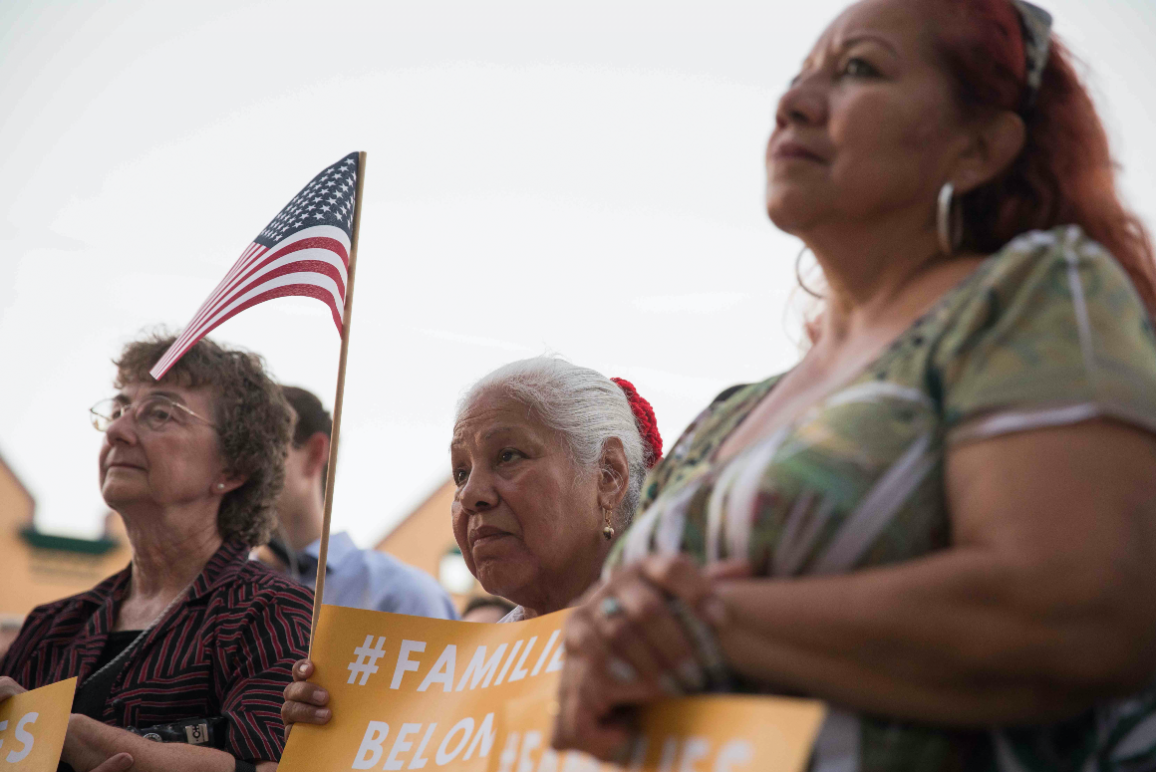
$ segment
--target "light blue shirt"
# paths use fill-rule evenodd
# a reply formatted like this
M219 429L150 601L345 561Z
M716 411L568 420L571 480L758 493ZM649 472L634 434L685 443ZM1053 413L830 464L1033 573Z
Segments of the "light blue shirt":
M327 604L420 616L457 620L458 615L450 599L434 579L424 571L406 564L383 552L358 549L346 531L330 535L323 603ZM320 540L316 540L302 551L316 565L320 550ZM314 588L316 578L311 572L299 578L303 584Z

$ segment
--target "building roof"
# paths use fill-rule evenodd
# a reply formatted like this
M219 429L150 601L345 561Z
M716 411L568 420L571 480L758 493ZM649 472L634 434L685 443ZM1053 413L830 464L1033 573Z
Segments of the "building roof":
M0 453L0 468L6 471L19 490L27 499L30 503L30 522L34 519L36 506L36 499L23 483L15 471L6 461L2 453Z
M22 540L30 546L36 548L92 555L102 555L115 551L119 545L119 541L106 535L93 539L46 533L37 529L35 521L36 507L36 500L8 462L0 455L0 471L7 471L7 476L15 487L18 495L22 495L28 501L27 520L23 523L17 523L17 530Z
M447 480L436 488L428 495L403 518L392 526L377 542L375 549L380 550L384 549L387 541L410 521L426 512L431 505L439 498L445 495L445 490L453 485L453 480Z

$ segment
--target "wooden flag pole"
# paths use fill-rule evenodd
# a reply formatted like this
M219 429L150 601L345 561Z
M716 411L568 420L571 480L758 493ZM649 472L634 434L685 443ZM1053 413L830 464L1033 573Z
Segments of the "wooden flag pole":
M327 558L342 414L344 390L352 310L363 188L367 154L359 151L356 191L343 315L342 334L338 374L336 389L325 492L322 533L318 561L309 649L310 659L324 593Z

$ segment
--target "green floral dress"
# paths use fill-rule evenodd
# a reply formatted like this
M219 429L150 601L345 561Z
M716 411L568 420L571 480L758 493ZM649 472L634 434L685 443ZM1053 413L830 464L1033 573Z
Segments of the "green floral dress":
M639 515L608 561L608 569L654 553L688 553L704 563L745 556L760 576L777 577L842 573L909 560L951 546L951 531L944 490L944 454L952 444L1108 416L1156 432L1156 338L1144 307L1119 263L1074 226L1022 235L987 260L904 333L860 375L787 426L723 463L714 462L718 447L778 381L777 377L725 393L695 420L645 484ZM820 772L873 772L885 770L1120 771L1156 770L1156 685L1134 698L1105 703L1062 725L970 731L950 730L856 713L833 706L816 744L811 768Z

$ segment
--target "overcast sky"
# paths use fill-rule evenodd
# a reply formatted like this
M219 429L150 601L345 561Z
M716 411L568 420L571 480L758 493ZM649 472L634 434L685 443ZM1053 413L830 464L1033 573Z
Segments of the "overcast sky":
M35 495L40 528L93 536L105 511L96 485L99 436L87 422L87 407L111 393L111 357L142 330L164 324L178 332L253 237L314 174L352 150L369 152L334 524L369 546L448 476L448 444L455 401L475 378L511 359L550 352L631 380L653 404L668 444L719 389L780 371L795 359L799 297L792 294L797 241L776 232L764 215L762 155L775 101L818 34L845 3L840 0L721 2L533 2L414 0L403 2L0 2L0 367L0 452ZM1149 0L1053 0L1058 31L1085 61L1133 205L1149 225L1156 221L1156 152L1151 148L1156 105L1155 4ZM212 337L261 352L280 381L310 388L332 405L339 340L323 304L291 297L267 303L227 321Z

